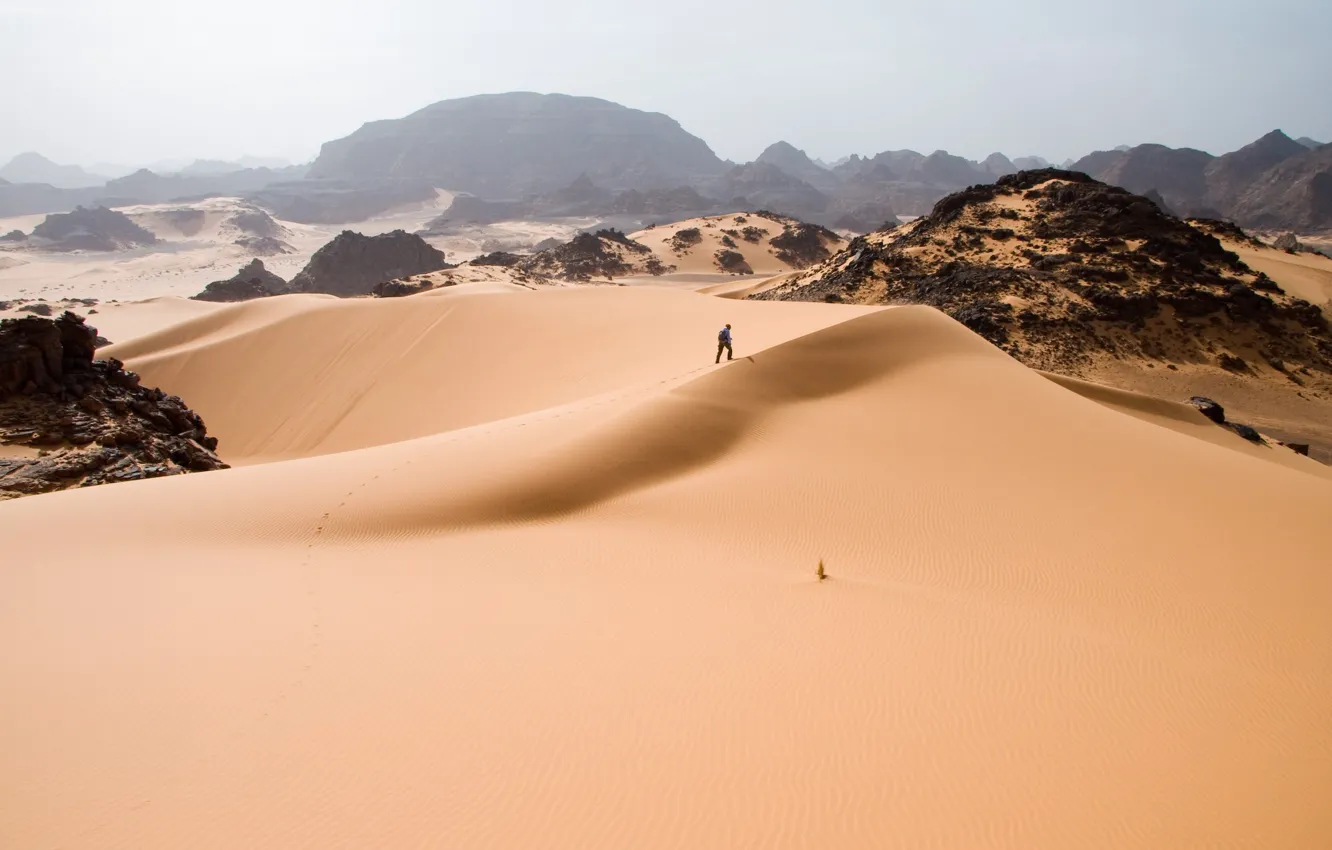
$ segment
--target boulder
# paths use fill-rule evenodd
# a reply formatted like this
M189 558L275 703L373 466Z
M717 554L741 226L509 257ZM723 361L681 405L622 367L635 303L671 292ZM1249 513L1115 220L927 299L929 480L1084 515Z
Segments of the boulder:
M1292 233L1287 232L1278 237L1273 243L1273 247L1277 249L1292 253L1298 252L1302 247L1297 237Z
M1223 406L1216 402L1205 397L1195 396L1189 399L1187 403L1195 407L1206 417L1217 424L1225 424L1225 414Z

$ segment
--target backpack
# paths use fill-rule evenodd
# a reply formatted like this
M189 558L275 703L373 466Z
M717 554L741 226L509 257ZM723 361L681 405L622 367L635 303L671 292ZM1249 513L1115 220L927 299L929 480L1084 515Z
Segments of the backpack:
M727 340L727 330L722 328L718 335L718 342L724 344Z

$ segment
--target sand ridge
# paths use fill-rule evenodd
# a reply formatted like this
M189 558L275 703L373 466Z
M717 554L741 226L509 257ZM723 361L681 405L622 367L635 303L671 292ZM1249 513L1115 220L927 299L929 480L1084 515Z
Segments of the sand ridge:
M1332 763L1332 630L1324 521L1332 499L1329 480L1192 434L1187 412L1069 391L930 309L730 301L652 287L479 291L461 287L381 302L285 297L225 307L115 348L150 378L186 395L223 441L268 462L222 472L53 494L0 505L0 527L21 528L0 571L0 672L14 689L0 707L6 766L0 773L0 845L29 847L442 846L465 847L1164 847L1323 846L1332 836L1325 796ZM719 319L735 324L739 361L714 367L711 342Z

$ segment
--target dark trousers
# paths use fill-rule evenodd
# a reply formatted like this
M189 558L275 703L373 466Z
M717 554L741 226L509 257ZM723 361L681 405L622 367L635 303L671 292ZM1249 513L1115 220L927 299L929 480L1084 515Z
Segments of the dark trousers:
M733 359L732 352L732 346L730 342L719 342L716 358L716 362L719 364L723 350L726 352L728 361Z

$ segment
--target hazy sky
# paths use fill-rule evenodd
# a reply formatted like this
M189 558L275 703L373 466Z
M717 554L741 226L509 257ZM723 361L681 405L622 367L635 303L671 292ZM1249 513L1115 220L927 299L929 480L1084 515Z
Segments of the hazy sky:
M0 0L0 160L34 149L60 162L140 164L168 158L232 158L246 154L312 159L322 142L345 135L367 120L398 117L435 101L479 93L524 90L598 96L640 109L668 113L724 157L744 162L780 138L827 159L888 149L947 150L976 159L998 149L1012 156L1035 153L1056 159L1146 140L1222 153L1276 128L1332 142L1332 3L1327 0L1015 0L844 0L834 3L805 0L556 0L224 0Z

